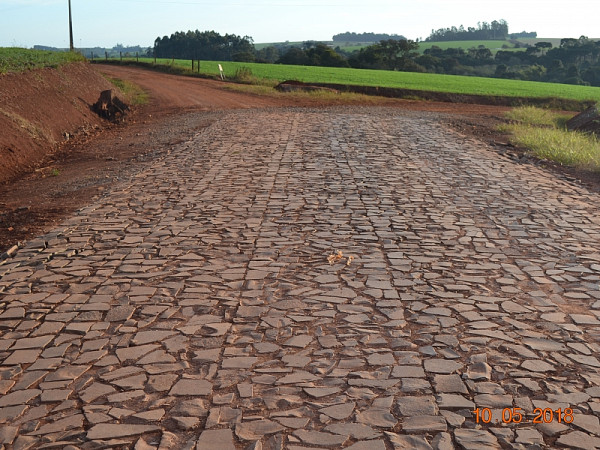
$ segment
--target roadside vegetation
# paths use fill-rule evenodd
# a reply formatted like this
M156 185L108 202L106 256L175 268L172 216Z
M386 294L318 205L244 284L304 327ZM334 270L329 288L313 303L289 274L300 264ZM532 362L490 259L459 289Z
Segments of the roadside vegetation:
M67 63L85 61L85 59L81 54L73 52L60 52L52 51L32 50L20 48L0 48L0 74L12 72L23 72L29 70L51 67L54 68Z
M563 165L596 172L600 172L600 141L595 135L567 130L565 124L570 116L534 107L520 107L508 112L507 116L511 121L510 125L503 126L502 130L510 133L513 144L527 149L538 158L548 160Z
M108 81L109 81L121 91L127 98L129 103L133 105L142 105L147 104L149 100L147 92L143 90L140 86L129 81L118 78L113 78L107 77Z

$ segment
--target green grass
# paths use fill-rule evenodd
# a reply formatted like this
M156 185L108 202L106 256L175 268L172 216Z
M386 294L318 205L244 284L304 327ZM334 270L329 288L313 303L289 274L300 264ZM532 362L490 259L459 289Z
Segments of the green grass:
M29 70L50 67L57 67L61 65L73 62L85 61L84 57L78 53L72 52L55 52L49 51L31 50L19 48L0 48L0 74L4 74L10 72L21 72Z
M562 165L569 166L596 172L600 171L600 141L593 135L577 132L567 131L564 124L567 116L562 114L536 108L524 107L515 109L507 113L507 117L516 122L504 127L503 130L510 132L512 136L511 141L515 144L527 149L538 158L553 161Z
M149 99L147 92L145 91L139 86L129 81L118 78L111 78L107 77L107 79L123 93L123 94L127 96L132 105L143 105L148 103Z
M411 90L500 97L531 98L554 98L581 101L589 100L600 101L600 87L594 87L503 79L390 71L340 68L284 65L217 61L201 61L200 73L206 76L218 76L218 64L222 65L227 78L232 79L239 68L246 67L250 69L254 78L279 82L287 80L296 80L304 82L342 84L410 89ZM175 60L175 65L184 69L192 67L189 60ZM157 63L171 65L171 59L159 59ZM153 63L153 58L140 58L140 62Z

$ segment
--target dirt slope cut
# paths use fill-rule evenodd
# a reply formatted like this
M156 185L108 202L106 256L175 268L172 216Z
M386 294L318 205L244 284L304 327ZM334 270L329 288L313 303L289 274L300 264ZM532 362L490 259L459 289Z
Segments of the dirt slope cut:
M46 155L52 152L70 136L82 133L102 125L103 121L90 110L90 106L97 100L101 91L115 88L87 63L74 63L54 69L43 69L17 74L0 75L0 183L5 182L34 169Z

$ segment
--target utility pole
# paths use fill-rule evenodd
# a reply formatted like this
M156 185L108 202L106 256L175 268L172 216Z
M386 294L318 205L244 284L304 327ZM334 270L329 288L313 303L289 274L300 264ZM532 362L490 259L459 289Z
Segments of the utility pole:
M70 51L74 51L73 36L72 22L71 5L71 0L68 0L69 14L69 25L70 45Z

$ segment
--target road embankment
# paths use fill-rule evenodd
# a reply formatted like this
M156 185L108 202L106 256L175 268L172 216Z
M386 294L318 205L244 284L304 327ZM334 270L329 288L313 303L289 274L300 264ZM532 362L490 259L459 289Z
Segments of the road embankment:
M115 88L110 83L87 63L74 63L54 68L47 68L0 76L0 183L8 181L33 170L50 154L58 149L63 143L76 136L88 134L107 123L91 111L90 107L98 98L101 91Z

